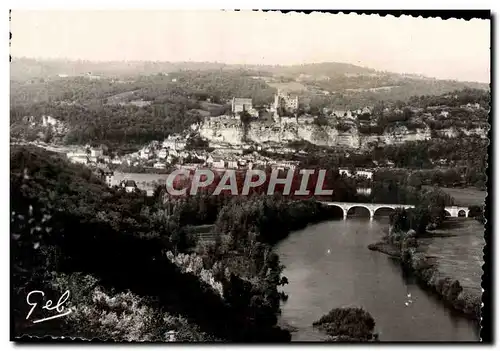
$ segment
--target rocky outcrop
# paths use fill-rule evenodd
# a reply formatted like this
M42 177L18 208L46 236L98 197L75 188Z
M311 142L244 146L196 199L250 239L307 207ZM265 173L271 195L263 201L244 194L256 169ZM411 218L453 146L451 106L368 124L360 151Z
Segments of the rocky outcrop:
M430 129L411 131L403 128L379 135L368 135L360 133L354 124L348 131L339 131L335 124L319 126L313 123L311 119L298 121L294 118L288 118L278 123L271 123L253 122L249 124L246 133L246 140L257 143L266 143L270 142L281 143L303 140L321 146L338 146L357 149L369 147L374 144L383 145L401 143L408 141L423 140L430 139ZM244 129L239 119L231 118L211 118L195 127L201 136L213 142L222 142L237 145L244 144Z

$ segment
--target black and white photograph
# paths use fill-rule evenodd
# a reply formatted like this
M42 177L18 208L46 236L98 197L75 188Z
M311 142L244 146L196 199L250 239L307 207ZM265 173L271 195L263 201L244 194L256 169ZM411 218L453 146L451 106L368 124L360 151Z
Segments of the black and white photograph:
M491 71L491 19L488 13L470 19L352 12L343 13L283 11L88 9L10 10L10 149L10 340L45 338L88 341L184 343L296 343L481 342L482 308L487 218L486 201L490 187Z

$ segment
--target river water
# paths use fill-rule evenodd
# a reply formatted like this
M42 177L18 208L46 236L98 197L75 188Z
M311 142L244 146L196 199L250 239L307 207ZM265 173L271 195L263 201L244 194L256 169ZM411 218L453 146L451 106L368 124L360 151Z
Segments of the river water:
M325 335L313 328L312 323L335 307L362 307L372 315L376 324L375 329L381 341L479 341L479 332L475 324L447 308L437 297L419 287L412 277L404 276L401 268L398 262L384 254L368 250L367 246L379 240L388 229L387 220L382 219L373 221L357 218L350 218L345 221L335 220L309 226L302 230L294 232L276 247L281 261L286 266L284 274L290 282L283 289L289 296L289 300L282 305L282 323L297 328L292 334L292 341L319 341L324 339Z

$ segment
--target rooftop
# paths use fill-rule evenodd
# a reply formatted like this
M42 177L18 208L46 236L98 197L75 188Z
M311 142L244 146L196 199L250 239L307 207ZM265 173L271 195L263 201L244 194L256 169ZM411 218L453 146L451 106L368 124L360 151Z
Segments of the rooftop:
M252 99L250 98L234 98L234 103L237 104L252 104Z
M136 187L136 182L133 180L125 180L124 182L124 186L127 187Z

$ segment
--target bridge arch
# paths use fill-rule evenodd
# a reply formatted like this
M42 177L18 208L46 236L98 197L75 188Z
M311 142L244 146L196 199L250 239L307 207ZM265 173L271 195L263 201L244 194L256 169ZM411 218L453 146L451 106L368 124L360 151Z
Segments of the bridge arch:
M395 209L393 206L387 205L389 206L380 206L375 208L373 212L373 216L380 215L380 213L383 211L377 212L380 210L390 210L386 212L392 213L396 210Z
M335 204L331 204L328 206L332 208L332 212L334 212L338 213L339 217L342 216L345 220L347 213L347 212L344 207L340 206L342 205ZM334 214L336 213L331 213Z
M367 206L366 206L362 204L355 204L357 205L352 205L346 208L344 214L345 218L348 218L349 214L353 215L352 214L353 210L361 208L362 209L368 214L367 217L368 218L372 219L373 217L373 210Z
M443 210L445 211L445 216L447 217L451 217L451 213L447 210Z

